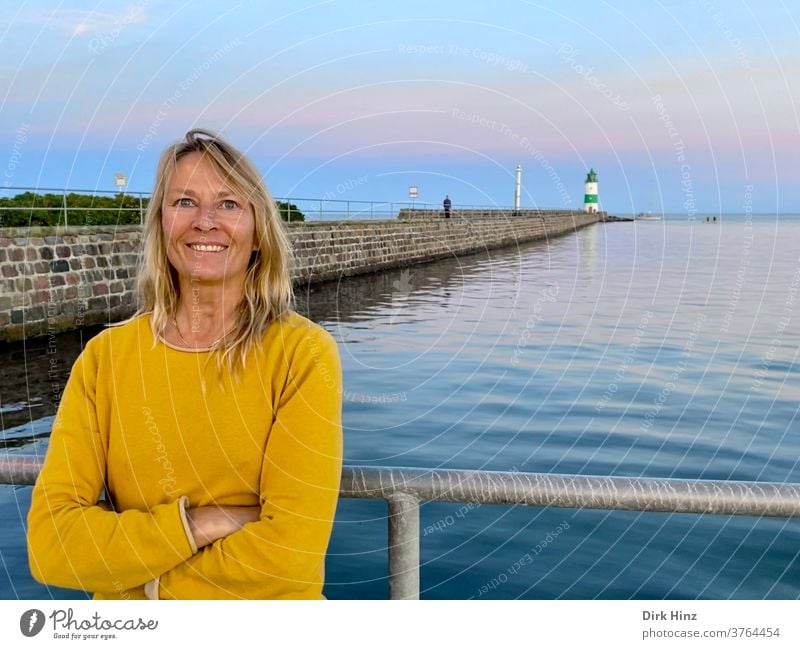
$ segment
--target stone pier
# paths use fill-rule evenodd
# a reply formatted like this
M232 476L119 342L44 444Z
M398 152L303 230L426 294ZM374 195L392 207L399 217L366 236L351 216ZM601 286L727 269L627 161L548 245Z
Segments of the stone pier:
M67 228L0 228L0 341L13 341L121 319L135 311L135 277L141 239L141 226L96 227L86 226ZM561 211L523 211L517 214L503 211L453 212L452 218L444 219L438 211L402 210L397 220L316 222L289 224L287 229L295 254L295 283L309 283L404 266L566 234L602 220L605 214Z

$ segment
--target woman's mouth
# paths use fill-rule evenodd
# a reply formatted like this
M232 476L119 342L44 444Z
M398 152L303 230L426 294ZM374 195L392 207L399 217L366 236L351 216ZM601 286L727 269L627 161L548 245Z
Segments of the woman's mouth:
M185 244L192 250L198 252L221 252L227 249L227 246L219 244L208 244L194 243Z

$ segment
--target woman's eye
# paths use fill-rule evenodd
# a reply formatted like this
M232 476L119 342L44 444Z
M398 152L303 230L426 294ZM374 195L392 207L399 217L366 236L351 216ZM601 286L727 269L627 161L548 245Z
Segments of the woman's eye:
M228 199L228 200L223 201L222 206L223 204L224 209L229 210L231 210L239 208L239 204L236 201Z
M177 200L176 204L177 206L182 207L192 207L193 203L191 199L189 198L184 197Z

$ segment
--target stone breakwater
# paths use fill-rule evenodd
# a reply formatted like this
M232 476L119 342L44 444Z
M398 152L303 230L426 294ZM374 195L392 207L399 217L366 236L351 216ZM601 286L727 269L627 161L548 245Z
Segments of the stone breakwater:
M27 228L0 228L0 341L13 341L121 319L135 311L135 277L141 239L141 228L137 226L113 227ZM425 215L403 210L398 220L321 222L293 224L286 227L295 252L295 283L310 283L426 262L568 233L601 220L604 215L579 212L524 212L518 216L498 211L487 215L460 215L454 210L452 218L445 220L436 211Z

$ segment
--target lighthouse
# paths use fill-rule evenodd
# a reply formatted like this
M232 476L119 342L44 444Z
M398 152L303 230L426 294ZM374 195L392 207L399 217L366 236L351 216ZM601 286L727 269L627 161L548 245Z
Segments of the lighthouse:
M584 211L588 213L594 213L598 211L598 189L597 176L593 169L589 170L585 183Z

